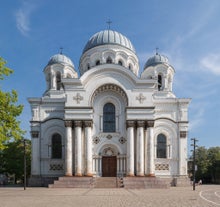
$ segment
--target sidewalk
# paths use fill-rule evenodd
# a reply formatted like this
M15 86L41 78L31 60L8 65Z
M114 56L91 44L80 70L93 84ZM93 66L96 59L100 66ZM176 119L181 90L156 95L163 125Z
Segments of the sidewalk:
M24 192L23 188L8 188L0 187L0 207L65 207L128 207L161 207L159 206L168 207L203 207L220 206L220 185L202 185L196 187L196 191L192 191L192 187L173 187L169 189L148 189L142 190L134 189L130 190L124 189L67 189L31 188L27 188Z

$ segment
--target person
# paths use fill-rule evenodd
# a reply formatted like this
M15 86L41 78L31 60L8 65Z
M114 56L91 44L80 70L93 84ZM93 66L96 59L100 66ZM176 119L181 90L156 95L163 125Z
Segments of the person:
M200 179L198 183L198 185L202 185L202 180Z

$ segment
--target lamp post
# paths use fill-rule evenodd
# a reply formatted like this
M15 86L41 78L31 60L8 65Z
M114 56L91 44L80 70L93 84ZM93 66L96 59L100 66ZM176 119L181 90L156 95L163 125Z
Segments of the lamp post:
M197 146L196 147L196 142L199 141L195 138L191 138L191 139L193 142L194 143L190 145L193 146L193 190L195 190L195 175L196 171L195 166L196 168L195 157L195 150Z
M24 190L26 190L26 139L23 139L24 155Z

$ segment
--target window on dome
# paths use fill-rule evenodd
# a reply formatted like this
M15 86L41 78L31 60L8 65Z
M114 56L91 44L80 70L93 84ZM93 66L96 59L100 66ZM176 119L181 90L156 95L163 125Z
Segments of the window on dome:
M111 64L112 63L112 59L109 57L108 57L106 62L107 64Z
M158 75L158 90L161 91L162 89L162 76L160 75Z
M56 89L59 90L61 89L61 76L60 72L57 72L56 75Z
M51 155L52 159L61 159L62 157L62 142L61 135L57 133L55 134L53 134L52 139L52 143L51 150L52 154Z
M91 69L90 68L90 64L87 64L87 70Z
M132 66L133 65L129 64L129 69L132 70Z
M115 121L116 123L115 116L115 106L111 103L106 103L103 108L103 132L115 132L116 125Z
M100 65L100 60L97 60L96 63L96 65Z
M159 134L157 137L157 158L165 158L167 157L166 152L166 136L163 134Z
M121 60L119 60L118 63L119 65L123 66L123 64Z

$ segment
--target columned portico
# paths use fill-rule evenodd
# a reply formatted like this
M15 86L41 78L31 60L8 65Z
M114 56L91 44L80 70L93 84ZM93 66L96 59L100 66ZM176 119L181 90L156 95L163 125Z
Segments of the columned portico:
M85 132L86 146L86 174L87 176L91 176L93 175L92 168L92 134L91 136L92 132L92 121L85 121L84 124L85 128Z
M75 147L76 151L76 169L75 176L82 176L82 121L74 121L75 138L76 148Z
M128 138L127 143L127 176L134 176L134 133L135 121L127 121L127 140Z
M65 151L65 175L68 176L72 176L72 121L65 121L66 133Z

